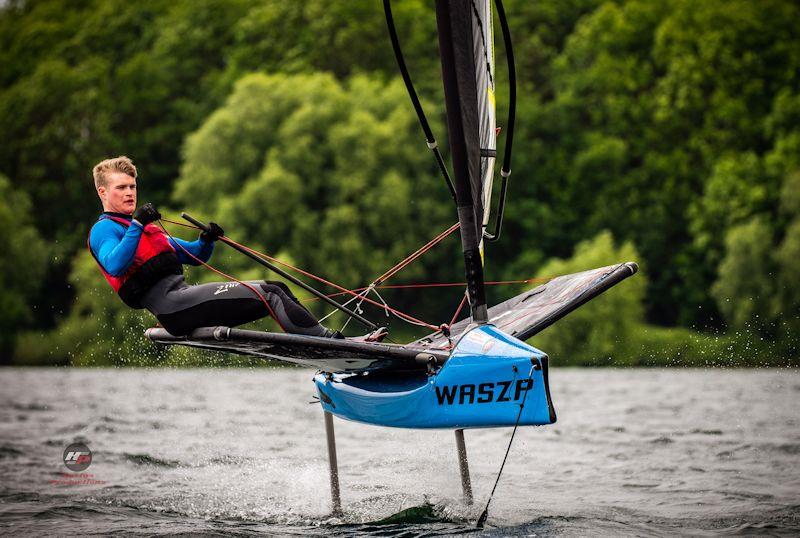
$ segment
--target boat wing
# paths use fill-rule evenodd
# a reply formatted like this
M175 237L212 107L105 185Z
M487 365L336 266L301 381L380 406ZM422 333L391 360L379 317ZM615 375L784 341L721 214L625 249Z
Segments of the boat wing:
M525 341L587 302L637 272L638 266L634 261L558 277L495 306L488 310L489 321L500 330L521 340ZM467 318L451 326L451 335L450 340L440 332L434 333L412 343L408 347L430 350L444 350L449 348L466 330L472 326L471 319Z
M360 372L376 370L406 371L425 370L432 361L437 365L443 364L449 356L449 352L424 350L400 345L379 343L357 342L345 339L334 339L291 334L247 330L218 326L197 329L187 336L179 337L172 335L162 328L149 328L144 335L155 343L165 345L179 345L277 360L315 368L330 373Z

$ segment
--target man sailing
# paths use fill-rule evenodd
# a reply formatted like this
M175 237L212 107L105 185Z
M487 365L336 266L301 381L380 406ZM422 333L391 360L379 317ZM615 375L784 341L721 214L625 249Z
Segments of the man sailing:
M94 183L104 211L91 229L88 242L90 250L106 279L127 306L148 309L169 333L176 336L186 335L196 328L221 325L236 326L271 315L286 332L320 337L343 338L340 332L327 329L303 306L284 283L269 281L210 283L190 286L184 281L182 265L198 265L209 260L214 250L214 244L225 232L215 223L209 223L209 231L203 231L198 240L191 242L171 237L155 224L162 217L152 204L147 203L136 209L137 195L137 170L129 157L122 156L100 162L93 169ZM364 340L379 339L382 335L368 335Z

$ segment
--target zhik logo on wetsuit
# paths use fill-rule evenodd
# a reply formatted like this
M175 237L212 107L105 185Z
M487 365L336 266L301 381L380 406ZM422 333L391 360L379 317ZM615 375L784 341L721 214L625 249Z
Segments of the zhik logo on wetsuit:
M465 404L515 401L519 400L533 385L533 379L521 379L515 381L499 381L495 383L490 382L478 384L448 385L440 387L435 387L438 405Z
M231 282L233 283L229 283L223 284L217 287L217 289L214 293L214 295L218 295L218 294L226 292L235 287L239 285L239 283L237 282Z

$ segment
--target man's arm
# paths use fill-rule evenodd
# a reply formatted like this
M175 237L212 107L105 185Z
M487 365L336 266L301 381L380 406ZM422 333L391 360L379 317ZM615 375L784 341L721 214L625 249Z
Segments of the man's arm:
M170 237L169 241L175 249L180 262L183 264L196 266L201 264L197 260L204 262L208 261L213 253L214 245L213 241L207 242L201 239L194 241L186 241L178 238Z
M125 273L133 261L143 229L139 222L133 221L123 234L121 225L105 218L94 225L90 234L90 247L97 260L106 272L113 276L119 276Z

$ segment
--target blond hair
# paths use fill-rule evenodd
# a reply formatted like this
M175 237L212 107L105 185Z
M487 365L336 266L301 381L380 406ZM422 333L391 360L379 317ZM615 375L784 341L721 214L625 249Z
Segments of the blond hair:
M131 159L125 156L118 157L104 160L95 165L92 172L96 189L102 186L107 186L107 179L106 174L110 172L121 172L135 178L137 177L137 170Z

